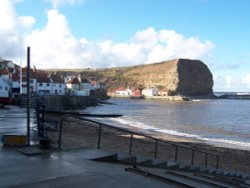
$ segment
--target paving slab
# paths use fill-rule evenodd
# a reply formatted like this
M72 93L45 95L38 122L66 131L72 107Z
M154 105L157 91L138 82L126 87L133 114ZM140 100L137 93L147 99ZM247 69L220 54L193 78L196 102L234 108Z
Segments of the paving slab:
M106 163L88 160L82 155L84 152L79 150L73 151L55 151L48 153L37 155L24 155L15 149L10 148L0 147L0 160L2 160L0 164L0 188L11 187L52 187L67 187L71 186L74 187L99 188L97 187L106 188L112 187L127 188L149 188L154 187L158 188L165 187L171 187L162 182L139 175L124 171L126 166L120 164Z

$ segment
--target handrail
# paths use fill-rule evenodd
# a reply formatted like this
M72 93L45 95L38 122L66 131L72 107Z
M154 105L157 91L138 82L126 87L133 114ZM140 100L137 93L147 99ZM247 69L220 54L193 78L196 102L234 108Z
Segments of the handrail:
M63 120L68 117L69 117L81 120L86 121L99 125L98 136L97 148L100 149L101 139L102 126L103 126L121 131L125 132L130 134L130 138L129 151L130 155L132 152L133 136L136 135L145 137L155 141L155 146L154 157L157 158L158 143L161 142L166 143L170 145L175 146L175 162L177 162L178 158L178 150L179 148L183 148L188 149L192 151L191 162L192 166L194 164L194 160L195 152L197 152L205 154L205 167L209 166L208 165L208 155L213 156L216 158L216 169L218 169L219 165L219 158L218 154L216 154L209 152L197 149L191 147L185 146L168 141L150 136L142 133L130 130L120 127L118 127L103 123L93 120L88 119L83 117L80 117L76 115L68 114L64 114L60 119L60 125L59 130L60 128L59 134L58 147L61 148L62 136L62 132Z

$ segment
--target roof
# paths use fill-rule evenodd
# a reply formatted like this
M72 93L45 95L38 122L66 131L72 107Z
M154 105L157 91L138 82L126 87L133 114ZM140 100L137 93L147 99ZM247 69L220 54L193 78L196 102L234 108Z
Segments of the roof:
M69 84L80 84L78 78L74 78L70 80L66 83Z
M91 83L86 79L81 79L81 83Z
M51 82L50 78L46 77L39 77L41 78L37 78L37 83L51 83Z
M9 75L9 71L6 69L1 69L0 71L0 75Z
M55 83L60 83L60 84L64 83L63 79L60 77L56 75L52 75L50 76L54 84Z
M12 73L12 81L19 81L20 79L20 75L19 77L18 73L14 73L13 75Z

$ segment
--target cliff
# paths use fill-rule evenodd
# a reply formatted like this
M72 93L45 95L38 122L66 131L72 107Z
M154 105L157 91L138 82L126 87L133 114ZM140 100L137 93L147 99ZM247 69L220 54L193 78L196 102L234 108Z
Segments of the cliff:
M207 66L202 62L198 60L180 59L174 59L176 60L166 61L158 63L129 67L115 68L104 69L90 70L91 69L78 71L82 77L88 78L92 78L106 82L108 92L114 91L121 87L126 88L146 88L155 86L161 89L165 89L169 91L174 95L176 94L187 95L208 95L212 94L213 82L213 78L211 73Z
M178 59L170 61L166 61L159 63L150 64L124 68L110 69L101 70L97 71L98 75L103 75L101 76L106 77L107 87L109 91L115 90L119 87L129 88L138 87L146 88L149 87L156 86L161 89L165 89L171 91L172 94L193 95L203 95L212 94L213 80L212 75L210 71L206 65L202 62L198 60Z

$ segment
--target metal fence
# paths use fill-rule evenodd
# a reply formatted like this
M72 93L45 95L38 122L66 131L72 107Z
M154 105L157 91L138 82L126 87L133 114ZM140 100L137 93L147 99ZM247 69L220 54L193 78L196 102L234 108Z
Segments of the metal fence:
M123 128L110 125L103 123L78 116L70 114L64 114L60 119L59 130L59 134L58 147L61 148L62 144L63 124L65 120L69 117L84 121L90 122L95 124L98 126L97 143L96 147L99 149L101 148L102 136L103 128L110 128L112 129L121 131L130 135L128 153L132 155L133 149L133 141L135 136L142 136L151 140L154 142L154 158L157 158L158 152L158 147L160 143L163 143L171 145L175 147L174 157L174 161L178 163L179 155L179 151L181 148L185 149L190 150L191 154L190 165L194 165L195 160L195 156L199 153L201 153L205 155L204 164L206 168L208 165L209 160L209 156L213 156L212 157L215 161L215 168L218 169L219 165L219 155L205 151L186 146L174 143L168 141L153 137L148 135Z

